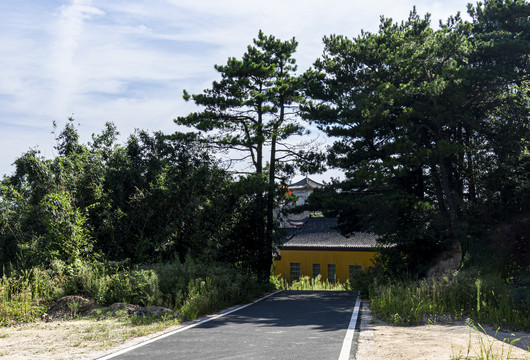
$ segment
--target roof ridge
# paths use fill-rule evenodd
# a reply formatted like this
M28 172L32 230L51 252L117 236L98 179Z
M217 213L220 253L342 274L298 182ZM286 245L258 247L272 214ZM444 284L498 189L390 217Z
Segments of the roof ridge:
M314 180L313 180L306 176L306 177L301 180L294 183L289 184L288 186L289 188L296 187L310 186L315 187L324 187L324 184L322 184Z

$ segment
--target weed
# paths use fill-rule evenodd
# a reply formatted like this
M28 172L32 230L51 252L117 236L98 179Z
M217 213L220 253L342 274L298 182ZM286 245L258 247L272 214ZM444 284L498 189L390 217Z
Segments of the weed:
M132 269L95 262L85 263L78 261L68 265L61 261L54 261L48 270L35 268L17 273L13 272L10 277L3 275L0 279L0 326L6 326L14 323L36 321L46 310L46 304L66 295L82 295L94 299L100 304L109 304L117 302L136 304L143 306L160 305L184 314L188 320L235 304L247 302L272 289L271 284L259 282L256 276L244 273L234 267L222 264L200 264L189 257L183 264L177 261L150 265ZM70 315L75 319L79 314L79 303L73 302L68 304ZM100 310L95 316L105 317L110 315Z
M79 307L79 302L75 300L71 300L67 305L70 311L70 314L72 318L73 319L77 318Z
M514 345L521 339L516 338L511 340L504 338L500 346L495 346L498 339L499 328L497 329L494 336L490 337L484 327L479 324L475 325L468 319L467 324L473 328L475 332L479 334L478 348L473 348L471 340L471 334L467 350L466 355L458 354L453 354L452 359L455 360L508 360L512 359L512 353L514 349ZM524 360L530 360L530 355L526 355ZM470 355L473 351L474 355Z
M132 317L128 320L131 325L136 326L144 326L162 324L165 326L177 325L181 322L178 316L170 316L165 314L161 316L138 316Z
M293 281L290 283L285 279L275 275L271 275L270 281L274 286L278 290L331 290L338 291L353 290L349 282L343 283L333 283L326 280L322 281L320 275L314 278L311 278L307 276L302 277L299 281Z
M25 322L32 321L40 317L44 310L40 300L38 285L32 280L33 275L31 271L27 271L9 278L4 275L0 280L0 325L8 325L14 322Z
M407 325L420 324L425 322L434 323L441 320L448 321L462 320L468 317L472 318L476 321L494 326L516 330L520 329L530 331L530 304L526 302L513 302L510 287L499 279L493 278L480 278L475 274L462 272L458 274L425 280L407 280L391 283L382 283L374 282L370 289L370 301L374 315L385 321L398 325Z

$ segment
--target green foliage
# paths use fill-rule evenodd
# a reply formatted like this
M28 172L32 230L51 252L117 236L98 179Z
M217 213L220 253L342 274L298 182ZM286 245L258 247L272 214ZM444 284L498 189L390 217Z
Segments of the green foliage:
M159 302L159 298L158 277L154 271L150 270L143 270L139 269L120 272L108 277L107 290L104 297L105 304L110 304L116 302L123 302L137 304L144 306L152 305Z
M476 322L513 330L530 330L530 307L528 301L521 301L517 293L520 289L515 289L507 284L498 277L491 275L487 277L477 276L476 272L468 271L453 275L416 281L412 280L406 280L395 282L374 283L370 290L370 301L372 310L377 317L397 325L411 325L429 322L462 320L470 317ZM530 290L527 288L522 290L528 296Z
M123 268L98 262L77 262L73 264L69 264L59 261L55 261L52 265L51 273L54 278L60 280L60 285L61 289L60 296L73 295L83 295L95 300L100 304L107 305L118 302L129 303L145 306L155 305L161 303L161 296L158 280L158 276L153 270L136 268L136 269Z
M183 261L187 255L208 260L220 260L235 263L240 261L249 250L255 248L248 239L254 235L250 230L247 235L242 232L243 222L248 221L247 214L254 214L255 188L250 193L243 189L244 180L236 182L212 160L200 145L187 139L170 139L161 133L149 134L141 130L130 136L125 145L116 144L117 130L109 123L101 134L93 136L93 142L85 145L78 142L79 136L71 120L57 136L57 157L48 160L43 158L35 151L30 151L16 160L16 172L0 182L0 264L6 266L11 262L16 268L29 268L41 265L49 266L56 259L73 265L76 261L101 257L114 261L129 259L130 263L147 263L178 258Z
M436 255L447 248L457 248L467 236L485 238L483 230L492 224L515 215L528 213L528 164L526 152L530 129L528 118L529 109L528 72L530 43L527 18L530 14L530 4L524 1L498 1L492 0L469 10L473 20L470 24L457 16L450 18L436 30L431 27L429 15L422 18L413 10L408 19L400 24L382 17L378 33L362 32L360 36L351 39L341 35L324 37L324 54L304 76L308 93L312 100L303 106L304 116L316 122L328 135L337 137L328 154L329 165L345 170L346 180L336 186L338 202L321 201L324 210L337 213L344 232L364 230L379 234L383 243L392 244L386 251L389 270L422 274Z
M103 252L112 253L112 258L117 260L127 258L136 261L147 261L166 260L179 256L182 261L187 253L197 256L210 249L227 234L226 227L222 227L223 223L230 224L233 210L225 205L228 194L223 190L230 180L228 174L217 167L207 154L196 145L181 140L169 140L159 132L151 136L144 132L131 136L125 148L114 151L109 159L108 175L104 184L108 191L106 202L99 204L94 210L94 217L105 215L96 229L100 237L114 239L111 243L101 244Z
M42 314L46 311L45 302L56 297L61 293L60 284L60 280L51 277L49 273L38 268L17 272L9 276L4 274L0 279L0 326L6 326L18 322L31 322L39 319Z
M211 88L206 89L200 94L191 95L185 91L183 96L186 101L191 100L196 104L202 106L204 110L174 119L177 124L189 127L200 133L191 135L175 134L174 138L193 138L213 151L229 149L242 155L233 156L230 162L243 161L250 162L254 172L247 178L259 180L253 189L255 209L251 211L253 224L256 230L248 234L256 237L252 240L257 244L252 266L263 279L267 278L272 261L272 245L275 226L273 211L276 206L280 192L275 179L293 174L296 164L305 170L320 170L323 157L306 143L296 147L287 139L304 134L304 127L297 115L299 104L303 102L301 80L295 73L297 69L293 56L298 44L295 39L284 41L277 39L273 36L267 36L260 31L241 59L230 57L225 65L215 65L215 69L220 73L221 80L213 82ZM261 180L264 176L267 179L263 190Z
M46 228L46 232L43 240L44 244L39 244L39 250L44 252L54 260L58 259L72 263L81 258L85 258L90 255L93 245L88 231L85 226L86 221L86 217L81 214L80 210L72 206L72 200L67 192L47 194L39 204L38 211L42 216Z
M290 282L285 279L278 276L271 275L270 281L274 286L278 290L320 290L341 291L345 291L352 290L357 288L351 286L348 280L346 283L337 283L339 282L330 283L327 279L323 281L319 275L314 278L307 276L302 277L300 280Z
M190 319L219 310L228 306L245 303L273 289L271 284L260 282L256 276L241 271L231 266L220 263L203 264L188 257L184 263L177 261L153 264L148 267L131 269L98 262L67 264L57 259L53 263L51 269L45 270L36 268L0 278L0 325L9 325L14 323L35 321L46 311L47 305L66 295L81 295L94 299L101 305L110 305L116 302L129 303L145 306L158 305L170 308L182 314L184 318ZM75 304L71 304L70 313L75 314L79 310Z
M16 257L18 249L18 244L21 240L22 234L22 228L19 220L26 207L24 200L20 194L11 186L0 183L0 250L0 263L4 267L9 266Z
M271 286L266 283L260 282L256 276L249 274L230 266L219 264L210 264L209 266L199 263L188 257L184 263L175 262L156 264L149 267L158 275L163 303L183 313L186 319L192 319L198 316L218 310L230 305L247 302L267 291L271 291Z

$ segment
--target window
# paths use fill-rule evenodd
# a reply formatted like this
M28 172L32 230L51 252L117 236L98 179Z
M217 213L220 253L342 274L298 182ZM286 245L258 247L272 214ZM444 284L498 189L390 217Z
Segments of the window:
M349 265L349 277L350 281L352 280L355 275L361 272L362 272L362 266L358 265Z
M290 280L292 281L299 280L300 278L300 263L290 263Z
M316 264L315 262L312 266L312 277L315 278L321 274L321 271L320 264Z
M336 265L334 264L329 264L327 265L328 277L328 281L334 283L336 280Z

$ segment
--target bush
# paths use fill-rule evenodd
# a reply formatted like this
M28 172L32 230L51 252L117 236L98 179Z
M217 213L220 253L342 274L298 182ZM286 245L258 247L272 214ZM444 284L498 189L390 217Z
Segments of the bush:
M158 284L158 275L152 270L137 269L128 271L119 272L107 277L108 283L104 299L105 304L109 304L117 302L122 302L136 304L146 306L160 304L160 292Z
M158 274L161 294L165 305L183 313L186 319L191 319L221 309L228 306L247 302L272 289L271 284L260 282L256 276L246 273L226 264L201 264L188 257L184 263L176 261L167 263L151 265L150 268Z
M410 280L405 280L393 283L374 283L370 289L370 301L373 313L381 319L397 325L409 325L420 324L426 321L433 322L444 320L448 321L461 320L469 317L477 322L507 329L530 331L530 304L527 299L529 289L515 289L507 284L499 277L491 275L481 277L475 272L469 270L452 275L416 281Z
M183 313L186 319L191 319L233 305L247 302L273 289L271 283L262 283L253 275L245 273L234 267L224 264L201 264L188 257L183 264L177 261L157 264L131 269L97 262L87 263L80 260L68 265L59 259L52 262L50 270L35 268L10 276L4 275L0 280L0 324L5 325L18 322L36 320L46 309L46 304L67 295L81 295L94 299L98 304L107 305L117 302L131 303L144 306L161 305Z

